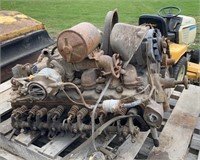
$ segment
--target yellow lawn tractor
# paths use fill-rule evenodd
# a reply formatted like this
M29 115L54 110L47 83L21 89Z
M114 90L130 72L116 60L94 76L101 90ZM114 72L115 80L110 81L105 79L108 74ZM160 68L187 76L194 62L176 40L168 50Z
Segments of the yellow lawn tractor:
M167 65L171 64L169 70L170 76L178 80L183 80L186 74L188 78L192 83L200 84L200 54L199 50L189 50L188 47L190 45L194 42L196 35L196 22L194 18L188 16L180 15L181 11L180 7L171 6L166 7L162 8L158 11L158 15L154 15L146 14L139 17L139 25L146 24L144 25L149 25L154 28L158 28L162 34L164 38L168 40L168 44L163 44L161 39L161 45L166 45L166 51L167 58L165 55L163 61Z
M12 76L11 68L17 64L18 63L32 63L36 61L36 59L40 53L39 51L42 49L55 43L49 36L46 30L45 29L44 24L36 20L21 13L14 11L0 11L0 44L1 58L0 63L1 73L0 82L2 82L8 79Z

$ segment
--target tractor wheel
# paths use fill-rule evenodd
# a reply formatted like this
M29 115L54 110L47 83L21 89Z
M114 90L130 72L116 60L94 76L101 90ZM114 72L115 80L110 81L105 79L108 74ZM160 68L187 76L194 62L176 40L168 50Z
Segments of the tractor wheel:
M195 50L192 54L191 52L191 57L190 62L191 62L199 64L200 62L200 50Z
M182 56L184 57L181 57L181 58L176 64L173 68L173 76L176 80L181 81L183 80L185 75L186 75L187 69L187 61L186 57Z

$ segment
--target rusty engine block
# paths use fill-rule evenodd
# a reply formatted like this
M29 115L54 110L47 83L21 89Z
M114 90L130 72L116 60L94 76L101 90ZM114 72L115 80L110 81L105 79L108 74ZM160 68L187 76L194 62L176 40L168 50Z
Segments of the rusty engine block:
M12 125L16 130L33 131L41 131L42 135L47 134L50 139L60 133L66 133L81 134L82 138L89 134L97 137L95 130L101 127L104 135L113 133L117 134L121 139L126 138L130 133L134 140L140 131L146 131L150 129L154 141L155 147L159 145L158 137L156 128L160 127L163 119L163 112L169 109L167 88L171 88L178 84L186 82L177 82L173 79L168 77L162 77L160 73L161 69L167 70L168 67L166 62L167 48L167 42L162 36L159 30L148 26L138 26L122 23L117 23L118 16L116 11L110 11L106 19L106 26L104 34L92 24L84 22L62 32L58 37L57 42L57 46L51 50L44 49L38 59L34 64L17 65L11 70L13 71L11 100L13 109L11 117L12 121Z

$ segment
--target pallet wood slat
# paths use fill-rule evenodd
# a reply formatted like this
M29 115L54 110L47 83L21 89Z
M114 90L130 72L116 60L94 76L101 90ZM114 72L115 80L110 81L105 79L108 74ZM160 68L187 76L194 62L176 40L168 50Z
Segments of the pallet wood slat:
M7 152L7 151L4 150L0 148L0 160L25 160L21 158L20 157Z
M185 160L197 160L198 156L197 158L197 155L190 153L188 153L185 158Z
M0 104L0 123L1 121L1 117L12 110L11 103L9 102L4 102Z
M149 133L149 131L145 132L140 132L137 138L136 138L134 143L132 143L131 138L130 136L119 148L118 151L118 155L116 159L117 160L133 160L133 157L135 157L141 148L143 144Z
M73 142L81 135L79 135L78 134L74 137L69 136L71 135L66 135L64 136L60 134L51 141L41 148L39 152L51 158L54 158L59 154Z
M87 156L91 153L95 151L92 142L89 142L89 144L87 139L85 142L78 146L75 150L71 151L74 153L70 153L63 158L63 160L83 160L85 157L85 160ZM115 135L102 139L101 137L97 137L97 139L95 139L95 144L97 148L101 147L101 146L105 147L109 145L111 141L115 138L116 135ZM85 145L85 143L88 143L88 145Z
M198 117L197 123L195 128L199 130L200 130L200 117Z
M166 120L170 117L171 112L164 112L163 119Z
M180 97L182 92L176 91L174 90L171 95L172 100L173 99L177 99L176 100Z
M9 89L11 88L11 84L10 80L9 80L1 84L0 85L0 95L3 91L4 92Z
M10 132L13 128L11 125L11 118L10 118L6 120L1 123L0 124L0 133L1 135L5 135Z
M38 132L31 132L24 134L25 133L20 133L17 137L16 136L14 140L26 146L28 146L36 139L40 136L40 133Z
M170 98L169 101L170 106L174 106L173 107L176 105L177 101L177 99Z
M13 140L11 141L6 138L7 137L1 136L0 137L0 146L6 150L12 153L16 153L15 154L20 156L21 157L28 160L52 160L52 159L39 153L38 150L41 149L36 146L31 144L29 147L23 145L18 143ZM61 158L60 157L56 157L55 160L61 160Z
M200 135L195 133L194 132L192 139L190 147L197 150L200 150Z
M144 155L142 156L148 157L149 153L153 147L154 146L153 141L153 139L148 137L147 138L145 141L145 142L142 147L140 151L139 150L139 154Z
M0 104L4 102L6 102L10 100L10 97L11 89L10 89L6 90L6 91L1 93L0 96Z
M187 148L189 144L190 140L191 137L197 121L197 118L200 112L200 102L199 97L200 93L200 89L199 87L190 85L189 89L184 91L181 95L175 107L160 136L160 146L157 148L153 148L148 158L151 159L172 159L174 160L183 159L187 151Z

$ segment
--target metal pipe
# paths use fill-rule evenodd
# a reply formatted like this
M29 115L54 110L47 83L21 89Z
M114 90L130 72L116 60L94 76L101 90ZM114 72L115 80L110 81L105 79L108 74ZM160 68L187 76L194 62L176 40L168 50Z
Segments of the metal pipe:
M156 128L155 127L151 127L150 129L153 140L155 148L156 147L160 146L159 145L158 133Z

